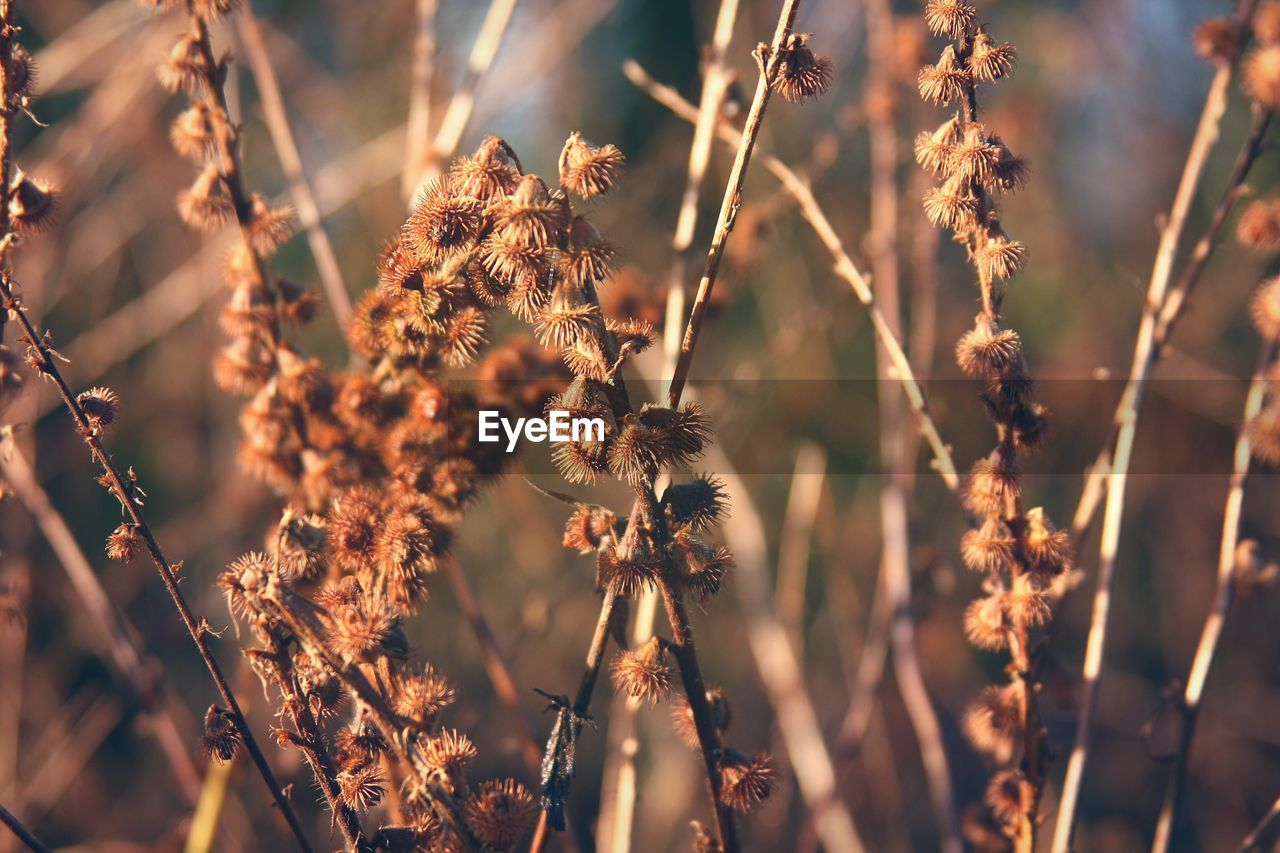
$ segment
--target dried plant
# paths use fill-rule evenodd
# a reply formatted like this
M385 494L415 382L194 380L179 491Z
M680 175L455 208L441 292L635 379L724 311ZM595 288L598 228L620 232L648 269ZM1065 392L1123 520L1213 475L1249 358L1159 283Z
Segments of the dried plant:
M924 210L934 225L951 231L977 273L982 310L955 349L960 370L984 383L982 399L997 430L997 448L973 466L962 495L967 509L980 521L961 542L965 565L984 575L984 596L971 604L965 614L965 632L971 644L988 651L1008 651L1010 684L986 689L965 715L964 728L972 744L999 767L988 788L985 804L1001 830L1019 851L1034 851L1040 798L1049 760L1039 708L1036 630L1046 623L1069 575L1071 556L1067 533L1057 530L1042 508L1023 509L1019 457L1036 450L1044 430L1044 408L1035 401L1019 334L1002 326L1000 310L1009 279L1023 267L1027 248L1004 232L996 205L998 194L1018 189L1027 180L1028 166L993 131L978 120L978 85L995 83L1013 72L1016 55L1014 46L1000 42L978 20L977 8L955 0L930 0L925 9L926 22L934 34L952 39L936 64L924 66L919 75L920 97L939 106L954 106L957 112L932 133L921 133L914 148L920 165L943 181L924 197Z

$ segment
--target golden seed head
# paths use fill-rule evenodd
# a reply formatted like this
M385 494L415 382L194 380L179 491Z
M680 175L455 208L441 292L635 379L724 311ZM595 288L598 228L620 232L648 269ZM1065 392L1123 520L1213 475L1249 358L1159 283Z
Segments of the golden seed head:
M733 810L745 813L753 810L772 795L777 785L776 773L771 765L771 757L766 753L759 753L749 757L726 752L721 764L721 800Z
M533 824L538 812L538 807L533 797L525 787L511 779L487 780L464 799L461 805L462 815L467 827L488 850L504 851L513 850Z
M1006 619L1005 612L1006 603L1002 594L994 593L979 598L971 602L966 608L963 619L965 634L970 643L976 647L988 651L1000 651L1007 645L1009 625Z
M614 187L625 163L625 158L620 150L613 144L596 147L585 141L576 131L568 137L559 159L560 181L563 187L584 200L606 193Z
M611 674L616 688L639 700L654 704L668 696L672 686L671 670L665 662L666 648L664 641L657 637L653 637L635 651L624 650L619 652L611 665Z
M78 395L77 401L90 425L95 432L102 432L114 422L119 412L120 402L115 392L109 388L103 387L95 387Z
M1243 69L1243 86L1246 93L1252 100L1265 109L1274 110L1280 108L1280 44L1258 46L1245 59Z
M976 21L977 13L976 8L958 0L929 0L925 9L925 20L928 27L934 35L945 36L958 40L966 36Z
M773 88L787 101L798 103L824 95L830 87L833 76L833 63L828 57L815 55L807 44L812 34L792 34L783 49L784 53L777 76L773 82Z
M922 98L939 106L945 106L953 102L961 101L972 84L972 78L968 70L960 64L954 45L947 45L936 65L926 65L920 70L917 80L919 92Z

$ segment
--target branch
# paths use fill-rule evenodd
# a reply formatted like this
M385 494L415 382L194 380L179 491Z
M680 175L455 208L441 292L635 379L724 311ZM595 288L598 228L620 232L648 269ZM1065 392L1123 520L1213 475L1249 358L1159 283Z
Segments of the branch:
M23 825L18 819L2 805L0 805L0 821L6 825L16 837L36 853L52 853L52 850Z

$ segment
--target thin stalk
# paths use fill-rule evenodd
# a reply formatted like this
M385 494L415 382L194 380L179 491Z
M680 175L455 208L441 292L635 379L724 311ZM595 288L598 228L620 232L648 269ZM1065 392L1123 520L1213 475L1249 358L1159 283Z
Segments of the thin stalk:
M0 435L0 467L8 484L35 520L53 549L77 596L97 628L112 660L130 686L179 787L188 802L194 804L199 797L201 784L195 764L183 744L180 728L168 708L156 674L157 663L134 639L139 632L113 607L97 576L66 523L37 481L30 465L17 446L11 430L6 427Z
M38 370L53 382L92 456L102 466L106 487L119 501L129 521L135 525L159 574L229 713L261 777L302 850L312 851L301 824L250 729L235 696L207 642L208 624L204 619L196 620L180 588L173 567L156 540L138 504L133 483L122 475L102 446L100 439L59 370L55 355L31 321L7 274L0 275L0 294L9 313L19 324Z
M673 409L678 405L691 368L694 353L728 239L735 223L750 161L763 121L764 116L783 57L783 48L792 28L798 10L799 0L784 0L772 41L768 48L759 47L755 53L760 72L754 96L745 123L725 191L703 273L692 306L668 393L668 406Z
M1256 850L1262 850L1265 840L1272 832L1274 826L1280 818L1280 798L1277 798L1264 816L1242 841L1238 848L1239 853L1250 853Z
M868 279L853 262L807 183L777 158L766 153L759 156L763 166L777 178L799 206L802 214L832 256L836 273L850 285L859 301L867 310L875 332L890 358L896 379L900 383L934 457L933 466L949 490L959 495L960 481L948 444L944 441L930 412L922 389L898 338L892 330L874 296ZM657 82L637 63L627 59L622 70L629 80L679 117L690 122L696 121L697 110L674 90ZM742 133L722 122L717 128L717 135L726 145L737 146L742 143Z
M10 812L4 806L0 804L0 823L4 823L16 838L20 840L36 853L52 853L51 849L28 829Z
M430 132L436 51L436 30L435 23L439 0L415 0L415 31L410 87L404 170L401 183L402 195L410 202L432 155Z
M1101 536L1099 570L1082 673L1083 683L1075 737L1060 798L1052 845L1053 853L1065 853L1070 849L1097 704L1099 680L1106 644L1125 497L1139 414L1151 372L1158 355L1157 333L1161 328L1160 316L1168 293L1182 232L1206 166L1220 133L1221 120L1227 106L1233 67L1223 63L1215 74L1166 225L1162 230L1138 332L1128 380L1117 410L1115 446L1105 470L1108 478ZM1254 125L1238 160L1224 198L1232 197L1256 158L1257 144L1250 141L1265 132L1270 116L1260 119L1256 113ZM1237 20L1240 31L1250 18L1254 4L1247 0L1239 8Z
M289 183L289 191L303 228L330 306L340 327L345 327L351 318L352 310L350 298L331 242L323 226L320 212L305 173L298 148L289 122L277 76L250 3L241 4L238 29L259 93L265 121L283 172Z
M1224 512L1214 598L1210 612L1205 621L1183 694L1181 707L1183 723L1173 769L1168 783L1153 842L1152 853L1165 853L1169 847L1183 797L1190 751L1206 683L1235 593L1234 576L1245 492L1252 452L1249 426L1262 410L1268 387L1268 374L1275 363L1279 346L1273 339L1263 345L1247 394L1241 426L1235 445L1233 465Z

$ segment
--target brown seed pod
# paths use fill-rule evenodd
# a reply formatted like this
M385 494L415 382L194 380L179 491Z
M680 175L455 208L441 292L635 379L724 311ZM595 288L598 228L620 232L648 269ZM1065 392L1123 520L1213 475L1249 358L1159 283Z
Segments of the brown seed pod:
M665 660L667 648L664 641L655 636L634 651L623 650L618 653L611 666L611 674L616 688L634 698L654 705L669 695L672 687L671 671Z
M625 163L625 159L620 150L612 144L596 147L585 141L576 131L568 137L559 159L560 182L564 188L583 199L589 199L607 192L614 187Z

